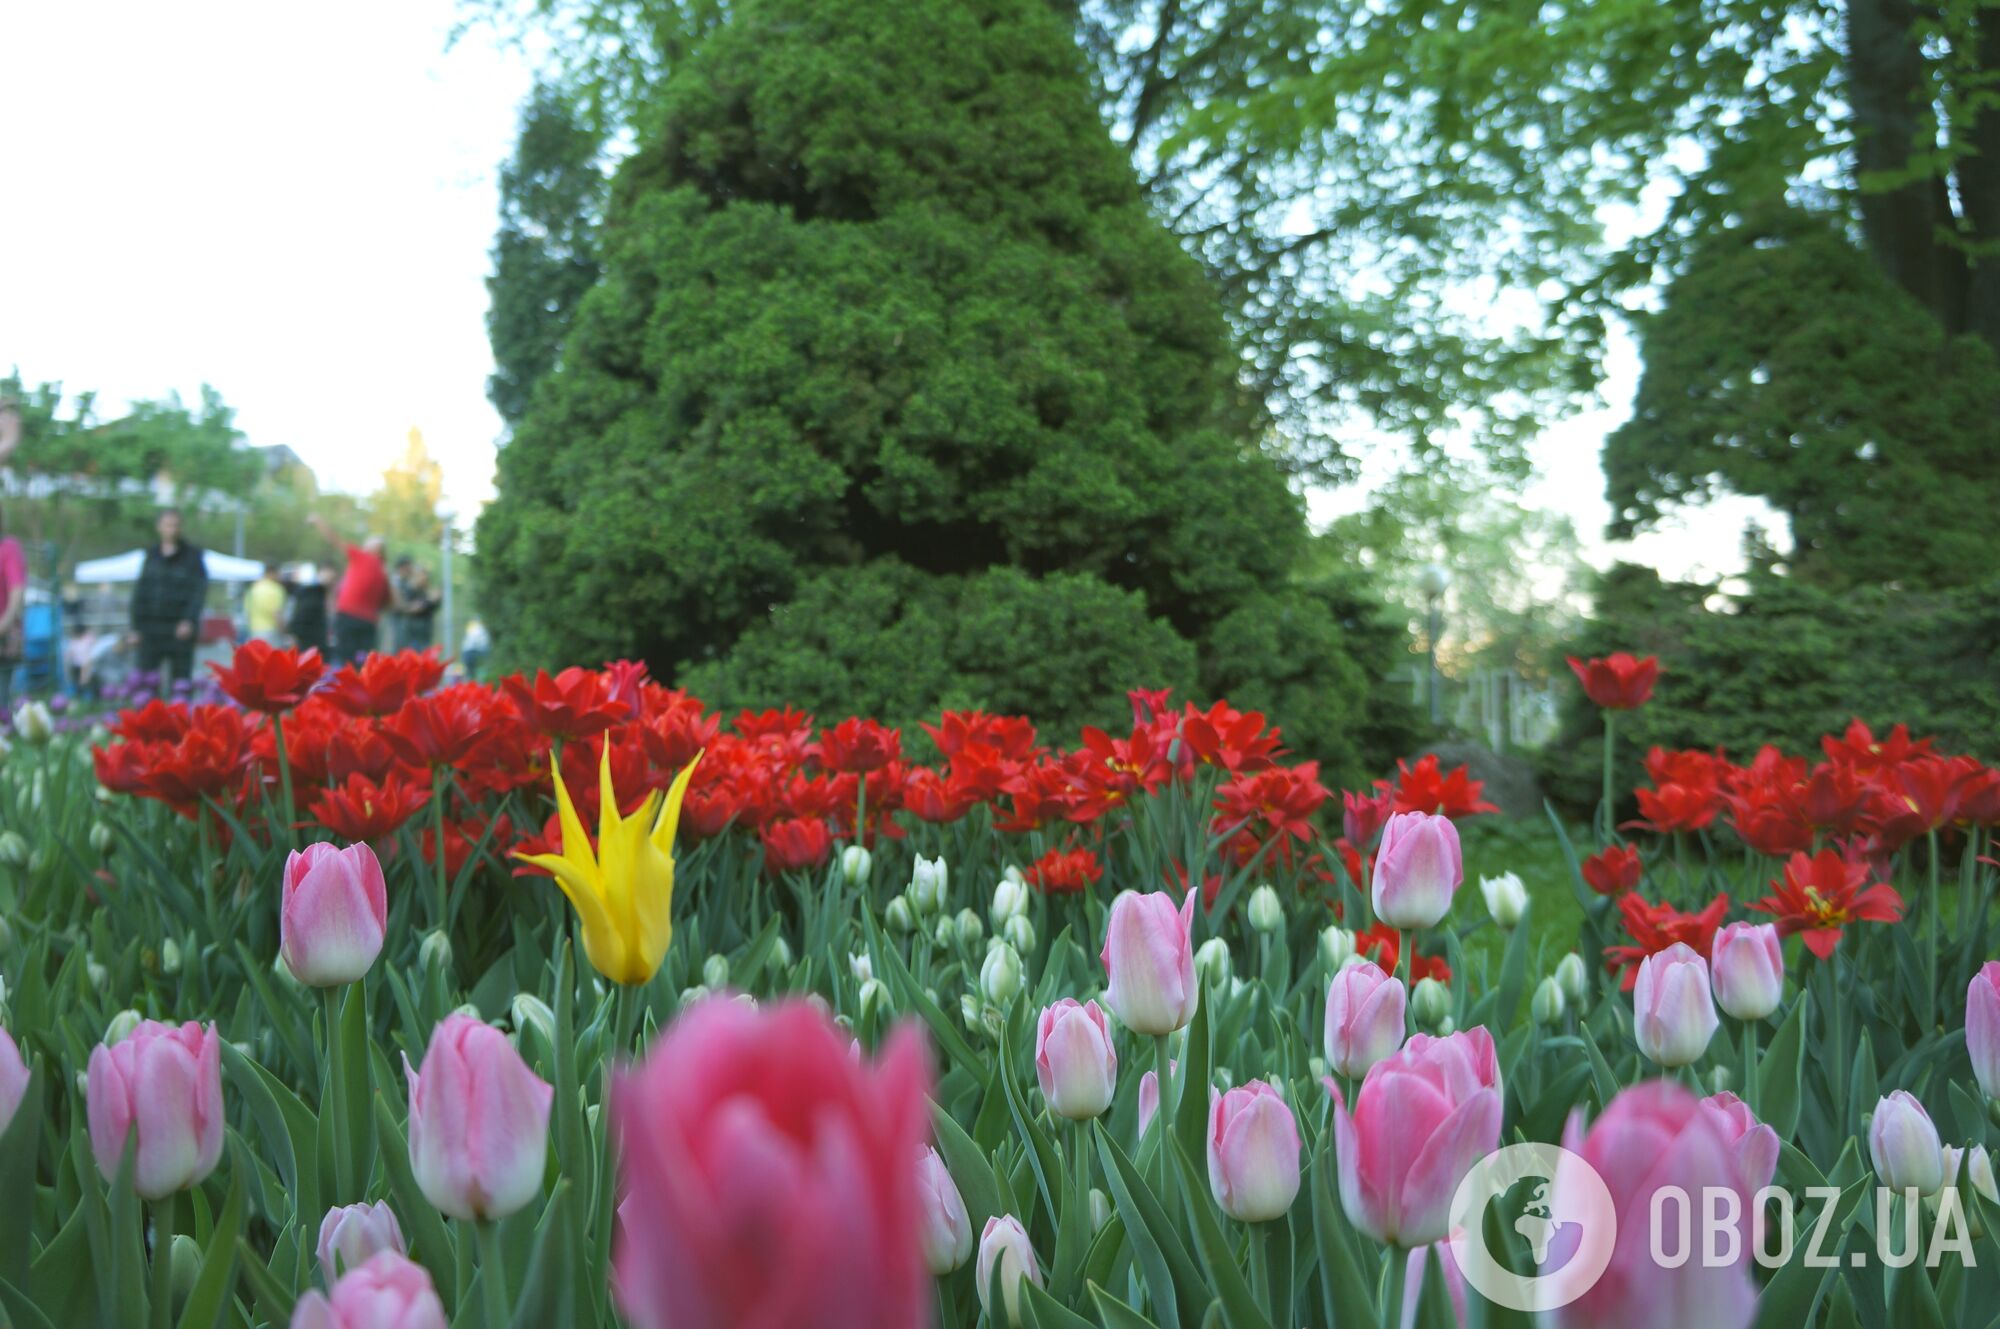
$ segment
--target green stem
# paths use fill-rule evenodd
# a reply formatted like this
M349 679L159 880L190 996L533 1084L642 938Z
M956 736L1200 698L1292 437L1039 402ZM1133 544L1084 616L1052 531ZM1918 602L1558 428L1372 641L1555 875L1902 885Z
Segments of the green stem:
M279 768L282 802L284 817L284 839L288 849L297 849L296 811L292 776L282 718L279 714L273 713L271 719L277 763Z
M1279 1307L1272 1305L1273 1290L1271 1286L1267 1244L1272 1223L1261 1222L1250 1225L1249 1240L1250 1270L1253 1299L1258 1305L1269 1309L1273 1324L1285 1324L1288 1318Z
M1940 851L1938 831L1934 828L1928 833L1929 873L1929 896L1927 903L1929 915L1928 938L1929 952L1928 987L1929 999L1928 1024L1935 1027L1937 1016L1939 937L1939 917L1942 911L1940 876Z
M1400 1329L1402 1304L1406 1277L1407 1253L1400 1246L1392 1244L1386 1248L1386 1266L1384 1271L1380 1322L1383 1329Z
M153 1329L169 1329L172 1324L172 1248L175 1232L175 1220L178 1197L178 1192L153 1203L154 1241L152 1256L150 1302L150 1324Z
M497 1222L488 1220L475 1223L479 1260L479 1277L487 1329L507 1329L510 1321L503 1249Z
M329 1107L332 1117L330 1134L333 1144L334 1202L341 1204L359 1201L360 1195L350 1193L350 1175L353 1169L346 1109L347 1099L346 1069L341 1054L339 1030L341 1025L340 986L321 989L325 1013L326 1059Z
M432 771L431 801L436 894L434 905L434 926L441 932L448 930L449 893L446 862L443 806L444 802L444 770L440 766Z
M1604 826L1603 835L1606 843L1613 839L1612 831L1615 821L1613 809L1613 784L1615 729L1615 712L1607 710L1602 712L1604 734L1601 806Z
M1176 1117L1177 1096L1169 1047L1170 1035L1155 1035L1155 1066L1159 1089L1159 1100L1154 1122L1157 1133L1156 1148L1159 1173L1159 1192L1162 1203L1167 1203L1168 1187L1174 1174L1169 1155L1169 1144Z
M1757 1041L1756 1021L1747 1020L1742 1022L1742 1083L1740 1087L1740 1097L1751 1108L1753 1115L1758 1111Z
M1416 931L1397 931L1399 947L1397 973L1404 981L1406 1004L1406 1037L1416 1029L1415 996L1416 977L1415 966Z

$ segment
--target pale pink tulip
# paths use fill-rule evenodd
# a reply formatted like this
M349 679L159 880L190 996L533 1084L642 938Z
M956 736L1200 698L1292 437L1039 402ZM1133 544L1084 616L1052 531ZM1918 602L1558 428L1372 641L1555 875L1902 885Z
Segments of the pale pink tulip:
M383 945L386 926L386 896L383 873L374 851L364 842L341 848L320 841L290 854L285 867L281 911L281 953L288 970L304 985L331 988L360 980L373 964Z
M399 1254L407 1254L407 1246L398 1221L385 1200L371 1204L351 1204L330 1209L324 1217L319 1230L316 1252L324 1279L330 1288L344 1272L356 1269L384 1249Z
M1159 1078L1156 1071L1148 1070L1141 1077L1138 1093L1137 1110L1137 1129L1139 1137L1143 1137L1158 1111L1159 1103ZM1178 1060L1169 1060L1169 1074L1177 1072Z
M1282 1217L1291 1207L1300 1186L1300 1138L1292 1112L1281 1096L1265 1081L1252 1080L1214 1098L1207 1135L1207 1165L1212 1194L1218 1206L1231 1217L1244 1222L1262 1222Z
M1723 1011L1734 1018L1749 1021L1765 1019L1777 1009L1783 993L1784 965L1780 940L1775 924L1730 923L1717 932L1711 950L1710 967L1714 998Z
M1708 968L1698 952L1684 943L1678 942L1642 960L1633 991L1635 1013L1634 1030L1639 1049L1659 1066L1673 1068L1692 1064L1703 1056L1719 1024L1711 993Z
M1166 1035L1185 1026L1193 1018L1199 995L1191 939L1192 917L1196 893L1189 891L1178 907L1168 893L1123 893L1113 902L1101 957L1109 978L1106 1001L1122 1023L1134 1033L1151 1036Z
M1070 1120L1089 1120L1103 1113L1111 1103L1115 1086L1117 1061L1106 1019L1096 1002L1082 1003L1067 997L1042 1010L1037 1026L1035 1060L1038 1082L1051 1113Z
M310 1290L296 1302L289 1329L447 1329L447 1317L427 1271L396 1251L384 1249L341 1277L328 1295Z
M425 1196L445 1215L469 1221L503 1218L523 1208L540 1193L544 1176L553 1089L530 1070L509 1040L497 1028L455 1012L436 1026L419 1072L404 1059L410 1102L408 1140L412 1171Z
M1325 1007L1325 1050L1328 1063L1336 1073L1351 1079L1364 1075L1371 1066L1396 1052L1404 1040L1407 1002L1404 984L1371 962L1365 961L1348 965L1330 980Z
M30 1080L30 1073L14 1041L4 1028L0 1028L0 1136L5 1134L27 1092Z
M1029 1237L1018 1219L1010 1215L990 1217L981 1236L975 1270L979 1300L989 1319L998 1324L1003 1313L1009 1323L1019 1324L1020 1283L1025 1279L1039 1287L1043 1285L1043 1277ZM989 1303L996 1267L1005 1310L992 1307Z
M961 1267L974 1251L974 1237L961 1193L938 1151L926 1145L920 1157L918 1171L921 1202L920 1216L926 1260L933 1275L941 1278Z
M1329 1079L1324 1083L1335 1100L1336 1155L1343 1207L1353 1225L1376 1240L1406 1248L1431 1244L1446 1237L1451 1199L1461 1179L1481 1157L1497 1148L1502 1108L1496 1049L1484 1027L1439 1038L1417 1034L1398 1052L1369 1069L1356 1096L1351 1116L1337 1086Z
M1989 1099L2000 1098L2000 961L1987 961L1969 983L1965 1016L1965 1035L1974 1074L1983 1094Z
M1941 1140L1932 1119L1920 1101L1906 1090L1896 1090L1880 1099L1869 1121L1868 1140L1872 1163L1882 1185L1896 1191L1915 1189L1925 1198L1941 1190L1945 1180Z
M144 1020L114 1046L97 1045L87 1065L87 1112L93 1153L106 1179L116 1178L128 1137L136 1136L135 1190L144 1199L160 1199L200 1182L212 1172L220 1159L224 1136L219 1039L214 1027L191 1022L176 1026Z
M1737 1257L1733 1263L1710 1263L1698 1247L1704 1191L1735 1190L1739 1215L1751 1212L1752 1194L1743 1188L1742 1167L1714 1112L1679 1085L1652 1080L1620 1092L1585 1133L1581 1112L1571 1116L1562 1145L1583 1159L1605 1183L1616 1212L1616 1236L1607 1267L1579 1296L1552 1314L1554 1329L1745 1329L1756 1315L1757 1291L1749 1271L1751 1255L1748 1242L1737 1242ZM1689 1198L1697 1248L1678 1268L1666 1268L1654 1259L1654 1193L1675 1186ZM1580 1281L1589 1262L1573 1260L1549 1276ZM1559 1177L1555 1210L1562 1213L1564 1184ZM1552 1289L1558 1297L1576 1290L1558 1283ZM1674 1203L1663 1200L1661 1208L1671 1216Z
M1772 1182L1780 1156L1780 1142L1774 1128L1759 1122L1747 1104L1734 1094L1724 1091L1702 1099L1700 1105L1732 1150L1746 1192L1753 1193Z
M1461 849L1456 827L1448 817L1417 812L1392 814L1383 829L1371 880L1371 901L1378 920L1394 928L1406 930L1435 927L1449 912L1454 894L1463 881Z

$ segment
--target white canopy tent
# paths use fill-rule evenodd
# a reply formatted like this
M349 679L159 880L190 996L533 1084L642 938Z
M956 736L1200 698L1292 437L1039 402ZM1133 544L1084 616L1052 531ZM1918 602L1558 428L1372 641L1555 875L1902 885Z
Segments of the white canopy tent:
M87 561L77 565L72 579L80 584L96 584L134 582L139 578L145 555L145 550L133 550L123 554ZM205 568L211 581L230 583L254 582L261 576L264 565L258 561L205 550L203 555Z

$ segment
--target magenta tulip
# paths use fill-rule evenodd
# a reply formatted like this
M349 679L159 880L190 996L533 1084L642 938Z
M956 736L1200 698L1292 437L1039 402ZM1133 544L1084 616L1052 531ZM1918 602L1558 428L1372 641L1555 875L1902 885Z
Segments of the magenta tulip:
M1640 1050L1659 1066L1671 1068L1689 1065L1702 1058L1719 1024L1712 997L1707 965L1696 950L1678 941L1641 961L1633 993L1635 1012L1634 1033Z
M792 999L757 1008L717 997L686 1008L639 1067L613 1082L610 1122L618 1145L623 1190L613 1274L618 1303L634 1329L726 1329L805 1324L854 1329L916 1329L929 1323L932 1293L925 1263L924 1203L914 1166L929 1132L927 1055L914 1028L892 1034L878 1058L861 1057L831 1020L810 1004Z
M1231 1217L1244 1222L1263 1222L1282 1217L1291 1207L1300 1186L1300 1138L1292 1112L1281 1096L1265 1081L1253 1080L1217 1096L1212 1104L1207 1139L1207 1165L1212 1194L1218 1206Z
M1450 1202L1457 1186L1474 1164L1497 1147L1502 1111L1497 1055L1490 1034L1482 1027L1441 1038L1415 1034L1401 1050L1370 1068L1357 1092L1351 1117L1338 1087L1330 1079L1325 1082L1335 1101L1336 1158L1343 1206L1352 1224L1376 1240L1405 1249L1437 1242L1447 1235Z
M1776 1010L1783 994L1784 964L1776 925L1736 922L1723 927L1716 933L1711 950L1710 967L1714 1000L1731 1017L1749 1022L1766 1018Z
M289 1329L446 1329L448 1321L428 1272L398 1252L384 1249L341 1277L328 1295L310 1290L295 1303Z
M1199 994L1191 940L1192 916L1196 893L1189 891L1178 907L1167 893L1121 893L1113 903L1101 958L1109 978L1106 1001L1123 1024L1136 1034L1162 1037L1183 1027L1193 1018Z
M1077 1122L1097 1117L1111 1104L1115 1085L1117 1061L1106 1019L1095 1002L1081 1003L1067 997L1044 1009L1038 1020L1035 1055L1037 1078L1051 1113Z
M294 977L307 986L334 987L361 980L382 949L386 926L386 895L382 868L373 850L363 842L342 848L320 841L288 855L281 912L281 955Z
M1394 928L1406 930L1435 927L1449 912L1454 894L1463 881L1462 857L1457 829L1448 817L1417 812L1393 814L1384 826L1371 881L1371 901L1378 920Z
M925 1146L920 1157L918 1171L921 1205L920 1213L925 1257L933 1276L942 1277L961 1267L974 1251L974 1238L968 1213L957 1185L936 1149Z
M30 1073L14 1041L4 1028L0 1028L0 1136L5 1134L27 1092L30 1079Z
M1965 1034L1974 1074L1983 1094L1989 1099L2000 1098L2000 961L1989 961L1984 964L1969 984L1965 1016Z
M144 1020L115 1045L97 1045L88 1062L87 1111L92 1148L102 1174L109 1180L116 1176L128 1138L136 1136L135 1190L141 1197L156 1201L200 1182L214 1170L220 1158L224 1135L219 1038L214 1028L191 1022L176 1026Z
M1750 1214L1754 1196L1743 1187L1742 1165L1713 1113L1684 1088L1665 1081L1650 1081L1620 1092L1585 1134L1580 1111L1571 1117L1562 1144L1591 1166L1604 1182L1616 1210L1616 1236L1606 1269L1578 1296L1552 1314L1555 1329L1746 1329L1756 1315L1757 1292L1749 1271L1751 1255L1748 1243L1739 1241L1733 1263L1711 1263L1701 1254L1700 1235L1704 1192L1735 1191L1739 1214ZM1667 1186L1679 1188L1687 1198L1695 1247L1677 1268L1666 1268L1654 1258L1654 1194ZM1587 1272L1575 1259L1549 1276L1576 1282ZM1663 1199L1659 1208L1673 1221L1675 1200ZM1578 1289L1558 1283L1552 1289L1559 1298ZM1663 1249L1674 1250L1674 1239L1666 1233Z
M405 1255L407 1247L397 1219L385 1200L370 1205L358 1203L330 1209L320 1225L316 1250L318 1259L326 1284L331 1288L345 1271L356 1270L381 1250Z
M454 1012L435 1028L419 1072L404 1059L410 1102L408 1140L412 1171L425 1196L445 1215L469 1221L504 1218L524 1207L542 1191L553 1089L530 1070L505 1034L477 1019Z
M1325 1007L1325 1050L1328 1063L1335 1072L1350 1079L1360 1077L1376 1063L1393 1054L1403 1044L1406 1018L1406 992L1403 983L1371 962L1363 961L1346 966L1330 980Z
M989 1304L996 1266L1007 1323L1019 1324L1020 1285L1024 1279L1041 1287L1043 1279L1035 1253L1027 1233L1017 1218L1010 1215L990 1217L981 1236L975 1273L980 1304L992 1322L999 1323L1004 1311Z

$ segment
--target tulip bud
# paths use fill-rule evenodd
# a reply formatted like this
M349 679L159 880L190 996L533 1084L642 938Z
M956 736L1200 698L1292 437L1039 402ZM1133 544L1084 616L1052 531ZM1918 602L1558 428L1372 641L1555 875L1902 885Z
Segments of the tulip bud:
M1561 985L1554 976L1544 976L1536 988L1531 1001L1531 1016L1536 1023L1548 1027L1560 1024L1566 1013L1567 1002Z
M1093 1234L1101 1231L1110 1218L1112 1211L1109 1198L1101 1189L1092 1188L1089 1193L1089 1209L1091 1221L1091 1229Z
M169 1273L174 1304L178 1306L190 1295L199 1276L202 1265L201 1249L192 1236L178 1232L169 1245Z
M0 1136L4 1136L28 1090L31 1075L14 1041L4 1028L0 1028Z
M960 910L955 918L957 936L961 943L968 946L976 945L984 937L984 925L976 912L968 907Z
M1452 1017L1452 999L1449 987L1435 978L1427 977L1416 982L1410 998L1410 1008L1416 1025L1424 1031L1439 1032Z
M177 975L183 967L184 959L182 948L176 939L168 938L162 944L160 954L161 971L168 976Z
M0 865L16 868L27 866L30 855L30 849L24 837L17 831L10 829L0 832Z
M1371 1066L1393 1054L1404 1041L1407 996L1403 984L1369 961L1360 961L1335 974L1329 984L1325 1008L1325 1048L1327 1064L1340 1074L1351 1079L1363 1076Z
M1019 955L1012 946L1003 942L987 952L980 971L980 990L987 1000L998 1006L1007 1006L1020 991L1023 984L1023 967Z
M1256 887L1251 893L1247 908L1248 922L1253 929L1261 932L1274 933L1282 929L1284 922L1283 907L1276 890L1267 883Z
M107 1046L114 1046L130 1036L144 1021L144 1017L136 1010L128 1008L115 1014L107 1024L102 1041Z
M936 946L943 948L950 948L956 944L958 935L955 917L941 916L935 925L933 936Z
M441 930L435 930L426 934L419 943L419 965L427 971L448 972L453 961L453 953L449 937Z
M989 1303L996 1270L1007 1321L1010 1325L1020 1325L1020 1282L1026 1278L1040 1288L1043 1280L1028 1234L1018 1220L1010 1215L990 1217L981 1236L975 1272L980 1304L990 1320L997 1322L1001 1317Z
M512 1044L493 1027L454 1012L434 1029L420 1072L403 1059L409 1091L408 1143L412 1171L426 1198L443 1213L467 1221L503 1218L523 1208L540 1193L547 1156L549 1114L554 1090L529 1069Z
M1517 873L1508 872L1496 877L1481 877L1480 885L1489 913L1496 925L1509 931L1519 924L1529 904L1525 887Z
M870 877L872 866L872 856L867 848L858 844L847 846L841 853L840 868L843 879L850 886L865 885Z
M1936 1128L1922 1104L1907 1091L1897 1090L1879 1100L1867 1128L1871 1159L1882 1185L1897 1191L1914 1188L1922 1197L1936 1193L1945 1182L1942 1147Z
M14 732L25 742L33 746L45 745L53 738L54 732L52 716L47 706L42 701L30 699L22 702L14 712Z
M1266 1081L1252 1080L1215 1097L1211 1108L1207 1136L1207 1160L1211 1191L1218 1206L1231 1217L1246 1223L1279 1219L1290 1209L1300 1186L1300 1139L1292 1112L1281 1096Z
M709 989L702 985L696 984L681 989L677 997L677 1004L681 1007L685 1007L695 1004L711 995Z
M1733 1076L1729 1067L1724 1064L1711 1067L1706 1078L1706 1082L1711 1094L1721 1094L1731 1090L1733 1083Z
M400 1254L408 1253L406 1242L395 1215L385 1200L371 1204L353 1204L329 1209L319 1228L316 1252L324 1280L330 1289L345 1271L357 1268L380 1251L387 1250Z
M1990 1203L2000 1205L2000 1185L1996 1185L1996 1179L1990 1155L1984 1146L1974 1145L1968 1151L1966 1157L1966 1176L1976 1191Z
M771 963L781 970L789 969L793 961L792 951L784 937L780 934L773 939L770 953Z
M980 998L976 995L968 992L960 994L959 1001L962 1021L969 1030L983 1026L983 1014L984 1008Z
M1095 1001L1081 1004L1067 997L1042 1010L1037 1026L1035 1060L1038 1083L1052 1114L1079 1122L1096 1118L1110 1106L1115 1086L1117 1061L1106 1019Z
M135 1189L143 1199L158 1200L199 1183L213 1171L221 1155L224 1128L220 1066L220 1041L214 1027L188 1023L178 1026L143 1020L115 1045L98 1045L89 1059L86 1098L91 1145L99 1168L108 1181L117 1177L128 1139L136 1139Z
M1356 952L1354 933L1336 924L1329 925L1320 933L1318 947L1321 961L1329 975L1337 973Z
M1002 929L1002 937L1018 951L1025 953L1033 953L1037 939L1033 923L1024 915L1017 915L1008 919Z
M1968 987L1965 1017L1965 1036L1974 1074L1982 1092L1988 1100L2000 1099L2000 961L1987 961L1973 977Z
M975 1243L968 1214L958 1187L936 1149L925 1146L918 1164L921 1202L920 1216L925 1257L931 1273L940 1279L961 1267L972 1255Z
M731 967L728 958L721 954L710 954L704 961L702 969L702 983L711 989L721 989L729 985Z
M1391 815L1384 827L1371 882L1371 897L1377 919L1402 931L1435 927L1449 911L1453 896L1463 879L1461 852L1456 830L1449 818L1414 812Z
M888 1002L888 992L886 986L882 981L871 977L862 983L858 996L859 1011L864 1019L872 1017Z
M850 953L849 962L850 975L858 982L864 983L873 979L872 958L868 952Z
M906 935L914 930L916 925L915 913L906 897L901 894L889 900L884 912L884 921L891 931L901 935Z
M1711 950L1710 969L1714 999L1723 1011L1742 1021L1764 1020L1775 1011L1783 994L1784 964L1776 925L1739 922L1726 925L1715 934Z
M1565 954L1558 963L1554 975L1566 998L1572 1004L1581 1003L1588 994L1589 988L1588 975L1580 956L1573 952Z
M100 820L92 824L89 833L89 843L93 851L101 856L109 853L115 841L115 835L110 825Z
M1180 1030L1192 1019L1199 998L1191 942L1192 913L1198 892L1186 891L1178 907L1167 893L1121 893L1113 902L1101 957L1109 978L1106 1002L1124 1025L1135 1034L1157 1036Z
M555 1030L554 1013L547 1003L533 994L525 992L515 994L510 1005L510 1021L517 1032L531 1028L535 1030L549 1049L555 1050Z
M911 882L908 889L913 907L921 914L941 912L946 903L948 888L948 867L942 857L927 859L920 856L915 860Z
M446 1329L447 1318L427 1270L394 1250L382 1250L345 1274L326 1294L310 1289L296 1302L290 1329Z
M88 983L93 990L101 993L105 991L109 983L109 972L107 967L95 959L88 959L85 965L85 974Z
M281 954L299 982L312 987L336 987L361 980L377 958L385 938L387 905L383 872L375 853L365 842L342 848L320 841L290 854L285 865L281 911Z
M1205 986L1214 987L1227 984L1231 976L1231 955L1226 942L1220 937L1212 937L1196 949L1194 957L1195 969Z
M995 928L1003 927L1007 920L1024 915L1029 907L1030 888L1017 870L1010 867L997 884L993 896L990 912Z
M4 761L11 753L13 745L11 741L4 732L0 732L0 763ZM104 746L102 742L93 738L92 747Z
M1634 1035L1642 1053L1666 1069L1692 1064L1703 1056L1719 1024L1711 994L1707 965L1691 947L1679 942L1642 960L1633 992L1635 1011Z

